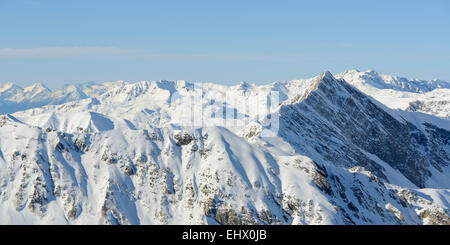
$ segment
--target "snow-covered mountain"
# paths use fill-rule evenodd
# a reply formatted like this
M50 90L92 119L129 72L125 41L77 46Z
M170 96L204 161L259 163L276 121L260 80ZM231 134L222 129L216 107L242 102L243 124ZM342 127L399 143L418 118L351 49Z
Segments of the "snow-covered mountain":
M436 89L450 89L450 83L441 80L435 79L431 81L420 80L418 79L410 80L406 78L392 75L380 74L374 70L370 70L363 72L356 70L350 70L343 73L336 75L336 77L341 77L346 79L352 84L356 86L370 85L379 89L391 89L399 91L409 92L416 93L424 93L432 91Z
M410 80L406 78L396 76L380 74L372 70L361 72L357 70L351 70L336 75L337 78L343 79L356 87L360 90L376 99L391 108L398 109L421 112L441 117L450 120L450 83L445 81L435 79L431 81L417 80Z
M4 115L0 117L0 223L5 224L279 224L450 224L450 122L442 118L418 112L392 109L357 89L358 85L347 78L337 79L327 71L311 79L280 82L260 86L244 83L233 86L188 83L184 81L170 81L122 83L105 88L101 85L91 84L85 87L101 92L83 92L87 97L56 105L48 105ZM25 93L18 87L16 93Z
M28 87L22 88L12 83L0 84L0 114L12 113L18 111L34 108L46 105L57 105L72 101L98 96L110 89L114 87L123 85L124 81L119 81L117 82L109 82L101 84L93 83L93 82L74 85L66 85L60 90L52 91L40 83L36 83Z

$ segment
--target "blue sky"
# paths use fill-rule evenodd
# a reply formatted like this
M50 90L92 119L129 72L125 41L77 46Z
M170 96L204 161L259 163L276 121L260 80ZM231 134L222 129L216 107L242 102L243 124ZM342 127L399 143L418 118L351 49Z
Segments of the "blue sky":
M13 81L23 86L39 81L52 88L59 88L65 83L95 81L180 79L190 81L205 81L231 84L241 81L260 83L281 80L313 77L325 69L335 73L350 69L368 70L372 69L385 73L415 78L427 79L438 78L450 80L450 1L440 0L417 1L411 0L379 1L252 1L248 0L206 1L102 1L0 0L0 82Z

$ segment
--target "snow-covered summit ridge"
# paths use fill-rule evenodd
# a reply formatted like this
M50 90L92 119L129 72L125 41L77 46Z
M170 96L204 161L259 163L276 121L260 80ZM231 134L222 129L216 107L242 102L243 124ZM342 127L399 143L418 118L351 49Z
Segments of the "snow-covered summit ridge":
M210 83L190 83L181 80L175 81L144 81L133 83L124 83L114 87L96 97L85 100L77 100L60 105L52 105L36 108L15 113L19 118L33 125L43 127L57 127L64 131L69 132L76 130L75 123L68 123L66 119L81 118L83 114L87 118L78 122L83 122L79 127L88 128L96 123L89 123L92 117L85 112L90 111L104 115L114 122L116 128L123 124L126 128L135 128L142 129L152 127L164 128L170 126L180 127L192 126L190 127L222 126L236 132L252 121L261 123L268 115L274 113L279 105L299 102L307 97L309 93L317 88L319 83L325 80L332 83L335 79L330 72L326 71L320 75L310 79L278 82L265 85L258 85L245 83L229 86ZM95 131L97 127L89 128Z
M22 88L12 83L0 84L0 114L9 113L47 105L56 105L88 98L92 98L119 103L126 103L130 104L142 95L154 97L157 107L171 103L172 95L187 93L196 94L191 91L200 88L211 95L215 93L222 94L226 92L234 93L233 97L248 98L252 94L261 94L273 92L278 92L280 103L288 100L295 101L302 99L312 90L318 79L335 79L329 71L324 71L321 75L308 79L275 82L264 85L260 85L244 82L234 85L228 86L211 83L192 83L184 81L144 81L132 83L123 81L99 83L91 82L64 86L61 90L52 91L41 84L35 84L26 88ZM445 88L450 86L448 82L436 81L409 80L401 77L380 74L372 70L361 72L357 70L351 70L336 75L336 79L343 79L362 91L394 109L413 110L440 116L446 118L450 113L450 108L445 101L441 101L450 90ZM425 97L418 102L414 100L420 97ZM158 100L158 98L166 101Z
M351 70L336 75L336 78L343 79L357 88L366 94L371 96L392 109L398 109L411 111L415 111L441 117L441 118L450 119L450 83L445 81L435 79L430 81L418 80L420 79L411 80L402 77L380 74L372 70L361 72L357 70Z
M337 78L342 78L352 84L356 86L363 85L369 85L375 87L379 89L391 89L399 91L411 92L416 93L424 93L432 91L436 89L450 89L450 83L442 80L435 79L428 81L417 79L410 80L410 79L403 77L391 75L381 74L373 70L368 70L363 72L356 70L349 70L342 73L336 75Z

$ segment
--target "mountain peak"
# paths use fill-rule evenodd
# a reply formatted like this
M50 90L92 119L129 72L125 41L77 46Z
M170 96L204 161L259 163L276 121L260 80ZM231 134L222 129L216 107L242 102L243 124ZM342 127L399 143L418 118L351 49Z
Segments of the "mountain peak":
M323 71L320 77L321 81L323 79L335 79L333 75L328 70L324 70L326 71Z
M238 85L239 88L245 90L247 90L251 85L248 83L244 81L241 81Z
M30 92L34 94L39 93L43 91L47 91L50 92L50 89L43 85L44 84L39 83L35 83L30 86L24 88L24 91L25 93Z
M0 92L3 92L10 89L22 89L22 88L12 82L8 82L6 83L0 84Z
M388 89L406 92L418 93L422 93L429 92L435 89L442 88L450 88L450 83L435 80L427 81L416 79L412 80L407 78L394 75L388 75L379 73L374 70L369 70L362 72L356 72L351 70L338 74L337 73L337 78L341 78L345 80L351 84L358 87L359 89L363 89L365 87L372 87L383 90Z
M65 84L62 90L64 91L71 92L76 91L81 89L76 85L70 84L69 84Z

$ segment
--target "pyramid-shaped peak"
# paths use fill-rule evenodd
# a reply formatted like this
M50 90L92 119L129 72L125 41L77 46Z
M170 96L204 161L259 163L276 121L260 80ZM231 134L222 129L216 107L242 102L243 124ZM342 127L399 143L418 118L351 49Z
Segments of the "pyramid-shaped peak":
M24 88L24 92L27 92L38 93L42 91L49 91L51 90L44 85L40 83L35 83L30 86Z
M335 79L333 75L328 70L324 70L326 71L323 71L320 77L321 81L323 79L333 79L333 80Z

